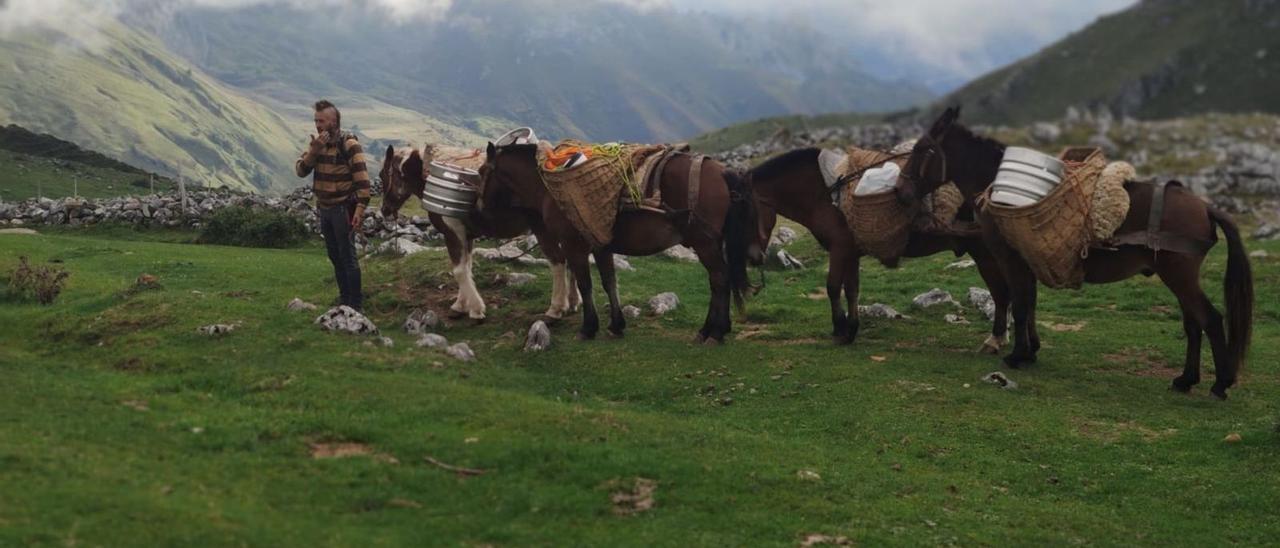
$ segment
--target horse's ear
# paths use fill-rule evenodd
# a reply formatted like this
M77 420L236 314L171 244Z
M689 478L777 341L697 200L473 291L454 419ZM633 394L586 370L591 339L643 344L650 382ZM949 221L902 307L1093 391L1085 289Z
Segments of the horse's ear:
M938 137L944 134L956 120L960 111L958 107L948 107L936 120L932 126L929 133L934 137Z
M411 152L402 166L402 175L411 180L416 181L422 179L425 173L425 167L423 158L419 150L415 148Z
M486 153L488 157L492 158L496 153L496 146L492 141L488 142Z
M393 145L388 145L386 150L385 161L389 163L394 157L394 149Z

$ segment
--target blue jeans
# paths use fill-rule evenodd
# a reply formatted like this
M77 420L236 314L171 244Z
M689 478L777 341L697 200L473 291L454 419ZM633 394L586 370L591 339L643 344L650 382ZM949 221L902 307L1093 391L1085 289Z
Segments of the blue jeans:
M346 305L357 310L362 310L361 273L356 254L354 239L355 235L350 225L351 211L344 205L329 208L317 207L320 227L326 246L329 258L333 266L340 296L340 304Z

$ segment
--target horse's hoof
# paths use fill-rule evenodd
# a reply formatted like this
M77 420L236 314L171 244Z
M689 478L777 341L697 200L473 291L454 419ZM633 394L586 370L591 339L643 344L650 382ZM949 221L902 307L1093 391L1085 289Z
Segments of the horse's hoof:
M580 332L577 335L577 340L582 341L587 341L594 340L595 336L596 335L592 333Z
M1009 355L1004 358L1003 361L1005 365L1013 369L1020 369L1023 365L1027 365L1035 363L1035 358L1024 357L1013 355Z
M1185 379L1182 377L1177 377L1171 382L1170 390L1176 391L1182 393L1189 393L1193 387L1198 382L1193 382Z
M701 345L708 347L717 347L722 345L723 341L712 337L708 337Z
M694 336L693 343L696 344L703 344L707 339L707 335L700 333Z
M554 308L550 308L543 314L545 318L552 320L558 320L563 319L564 312L558 309Z
M616 330L611 328L607 330L610 335L614 338L624 338L624 330L620 329Z
M994 355L998 355L1003 348L1006 342L1004 338L989 334L977 351L980 353Z
M468 316L468 313L464 310L458 310L450 309L447 315L449 319L457 320Z
M1226 391L1229 386L1220 386L1216 385L1210 389L1210 393L1217 399L1221 401L1225 401L1229 398Z
M839 346L844 346L851 345L854 341L854 336L845 334L847 335L833 335L832 338L833 344Z

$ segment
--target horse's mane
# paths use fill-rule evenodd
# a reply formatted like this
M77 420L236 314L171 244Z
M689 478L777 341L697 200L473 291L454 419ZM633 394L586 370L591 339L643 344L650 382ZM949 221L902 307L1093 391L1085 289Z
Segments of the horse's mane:
M808 148L794 149L772 158L750 170L749 175L754 179L768 179L780 176L792 169L797 165L809 165L817 169L817 158L821 151L817 148L810 147Z

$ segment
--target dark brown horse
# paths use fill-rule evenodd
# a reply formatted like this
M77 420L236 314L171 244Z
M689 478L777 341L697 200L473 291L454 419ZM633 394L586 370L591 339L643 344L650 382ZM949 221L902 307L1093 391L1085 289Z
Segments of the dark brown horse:
M859 295L859 266L861 255L843 214L834 203L818 163L819 148L805 148L791 151L767 161L749 172L746 177L758 199L762 234L771 234L779 214L806 227L830 254L827 281L827 291L830 302L833 327L832 338L838 344L850 344L855 338L859 328L857 303ZM912 231L904 257L923 257L950 250L957 255L968 254L973 258L992 295L996 308L992 332L981 349L994 353L999 351L1007 335L1008 307L1008 289L995 258L987 251L980 237L962 237L916 231ZM959 216L971 218L974 210L971 203L966 203ZM841 302L842 291L847 300L849 312L846 316Z
M747 261L761 258L753 200L750 188L716 162L708 160L702 164L700 189L695 207L690 211L689 182L692 160L689 155L680 154L666 163L659 180L662 204L669 214L650 211L621 211L614 224L612 241L606 246L594 249L570 222L547 191L541 178L536 145L515 144L496 147L492 143L488 146L486 163L481 169L482 186L481 209L488 210L517 199L524 203L541 204L540 213L547 230L561 245L582 297L584 318L578 337L585 339L594 338L599 329L599 321L593 299L588 257L593 255L610 303L609 333L621 337L626 326L617 291L613 253L640 256L657 254L679 243L692 248L707 271L711 290L711 298L707 317L696 338L700 342L722 342L731 327L730 297L740 304L748 288Z
M548 237L537 210L528 208L508 207L491 209L484 213L474 212L465 220L432 213L427 214L431 224L444 236L452 267L452 272L458 285L458 293L451 308L453 314L479 320L485 317L486 309L485 304L476 287L472 273L472 254L475 239L479 237L501 239L513 238L532 232L538 237L539 245L551 264L552 290L551 305L544 315L555 320L577 309L579 300L577 291L573 286L572 275L567 271L564 257L555 241ZM383 200L380 213L389 218L395 218L405 202L413 195L423 200L425 182L425 167L421 153L417 149L409 148L396 149L388 145L382 168Z
M1202 333L1209 336L1215 367L1215 382L1210 392L1224 400L1246 358L1252 333L1253 281L1250 264L1238 229L1231 218L1180 185L1170 185L1164 195L1163 211L1158 223L1162 239L1200 244L1204 251L1192 252L1179 249L1154 249L1145 245L1119 245L1114 248L1091 248L1085 261L1085 282L1098 284L1120 281L1140 273L1158 276L1179 301L1187 343L1184 372L1172 381L1172 388L1185 393L1201 381L1200 364ZM979 196L994 182L1005 148L1002 143L976 135L958 123L959 108L948 109L917 144L904 171L902 195L909 199L932 192L946 180L954 181L968 199ZM1009 245L987 213L982 213L983 238L999 262L1011 288L1014 323L1014 349L1003 361L1012 368L1035 361L1040 344L1035 318L1037 280L1024 258ZM1224 232L1229 249L1224 284L1227 322L1200 288L1200 268L1219 228ZM1154 184L1125 182L1131 207L1116 237L1140 232L1145 234L1155 194Z

